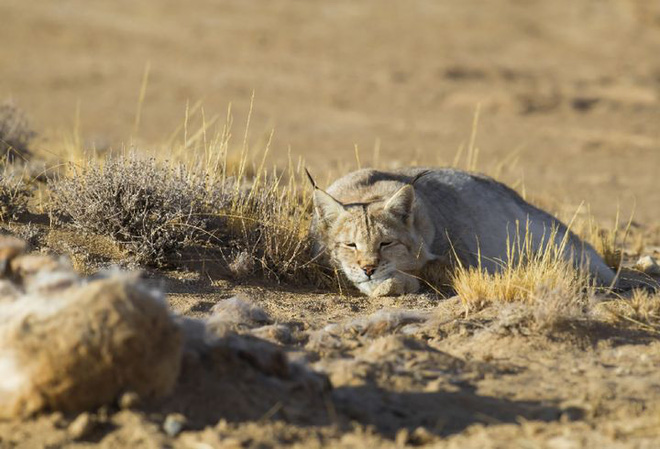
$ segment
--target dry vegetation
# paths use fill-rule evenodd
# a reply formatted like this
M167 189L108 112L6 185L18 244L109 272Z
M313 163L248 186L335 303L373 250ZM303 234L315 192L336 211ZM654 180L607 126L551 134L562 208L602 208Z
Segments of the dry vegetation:
M30 193L21 176L12 172L9 167L0 168L0 222L18 219L20 214L27 210L27 204Z
M128 251L136 262L147 265L170 266L185 249L198 248L198 262L220 258L234 277L238 279L259 275L281 282L294 282L304 285L327 285L334 282L333 277L308 257L310 245L307 232L311 216L311 196L307 185L301 182L302 164L290 164L282 170L266 168L267 141L261 150L263 157L257 164L248 153L247 134L242 146L231 146L231 116L212 138L207 138L208 124L202 123L199 130L188 137L188 123L195 110L187 112L182 143L173 142L166 152L173 157L167 161L155 153L136 150L103 156L83 151L76 143L80 139L74 138L60 148L70 161L60 171L60 175L47 184L48 196L38 207L49 212L56 225L78 230L89 235L100 235L111 239Z
M190 173L181 165L173 167L161 166L153 159L139 157L134 152L121 156L111 156L101 160L89 160L81 167L72 167L73 176L59 178L49 184L51 201L48 206L53 216L68 223L80 232L106 236L125 246L139 263L162 265L167 257L176 256L182 248L193 243L208 232L208 227L214 208L222 208L224 200L221 186L207 186L204 179Z
M563 255L569 237L568 233L559 246L545 244L547 250L537 253L533 251L532 236L527 226L524 231L518 233L507 240L507 252L506 259L501 261L501 272L490 274L480 267L465 267L459 264L453 275L453 284L457 293L463 300L468 310L481 308L493 301L513 302L517 301L524 302L531 300L541 291L552 291L559 296L571 298L578 301L582 298L593 294L588 276L576 269ZM557 231L552 229L542 241L553 242Z

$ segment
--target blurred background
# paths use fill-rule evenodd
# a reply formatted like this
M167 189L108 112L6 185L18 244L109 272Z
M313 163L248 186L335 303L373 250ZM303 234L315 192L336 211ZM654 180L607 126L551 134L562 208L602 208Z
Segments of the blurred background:
M253 141L263 140L274 129L271 153L275 163L285 164L289 153L296 159L301 155L315 173L338 173L355 168L355 146L359 149L362 165L452 164L458 154L463 167L466 147L479 148L478 171L497 172L503 180L538 195L559 199L574 207L585 199L598 219L613 219L619 203L625 216L635 207L635 219L652 226L660 221L660 2L656 0L409 0L318 1L306 0L57 0L0 0L0 100L9 99L28 113L33 127L41 133L39 144L46 152L62 132L78 128L88 147L117 148L130 142L161 148L184 120L187 108L223 123L230 103L235 121L233 131L240 143L254 91L250 128Z

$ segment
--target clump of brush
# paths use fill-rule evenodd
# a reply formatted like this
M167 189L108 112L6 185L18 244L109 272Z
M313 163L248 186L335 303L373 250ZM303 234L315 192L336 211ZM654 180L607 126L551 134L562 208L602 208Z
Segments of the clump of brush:
M59 178L50 183L50 212L57 222L65 221L82 232L108 236L128 249L138 263L162 265L170 258L178 254L182 248L206 235L213 209L223 202L222 189L207 185L205 178L189 171L182 165L170 166L158 163L155 159L139 157L134 151L126 155L106 157L102 160L89 160L81 166L72 167L71 176Z
M30 190L24 181L22 177L13 172L6 167L0 169L0 222L4 222L18 219L21 214L27 211L27 207L30 194Z

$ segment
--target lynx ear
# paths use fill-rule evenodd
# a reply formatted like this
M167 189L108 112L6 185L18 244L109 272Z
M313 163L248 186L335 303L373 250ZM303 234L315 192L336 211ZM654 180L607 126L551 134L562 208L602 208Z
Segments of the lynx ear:
M401 218L406 223L412 216L414 201L415 198L413 185L406 185L398 190L386 203L384 207L385 210Z
M319 188L307 168L305 168L305 172L311 184L314 189L313 198L315 212L322 221L331 222L335 220L339 214L345 210L344 206L330 195Z
M343 205L339 201L335 200L332 196L320 189L315 188L313 196L315 212L321 220L328 222L333 222L345 209Z

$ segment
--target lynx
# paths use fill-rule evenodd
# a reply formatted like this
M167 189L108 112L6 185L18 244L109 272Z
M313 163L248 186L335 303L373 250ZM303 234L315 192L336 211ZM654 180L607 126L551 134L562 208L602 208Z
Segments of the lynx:
M493 274L512 256L507 251L514 236L528 235L532 251L541 251L549 245L557 245L563 257L580 269L587 270L600 285L611 285L615 279L615 274L590 245L580 240L552 215L529 204L513 190L488 177L453 169L406 168L391 172L364 169L353 172L337 180L325 191L317 187L310 175L310 180L314 186L314 215L310 232L314 242L314 256L326 255L332 265L341 270L360 291L371 296L397 295L416 292L421 286L417 274L431 262L449 266L458 262L469 267L479 267Z

